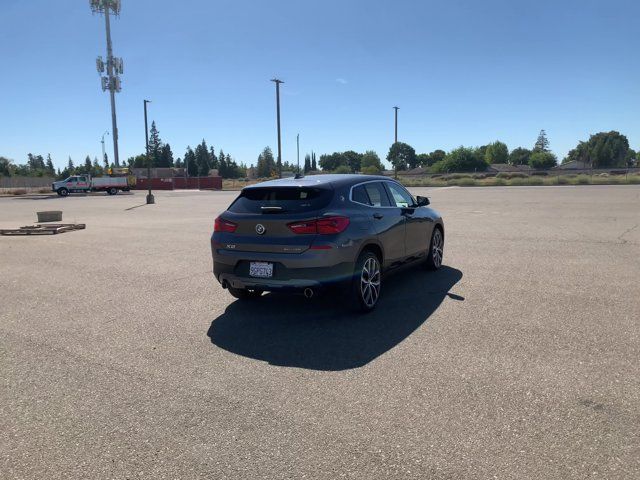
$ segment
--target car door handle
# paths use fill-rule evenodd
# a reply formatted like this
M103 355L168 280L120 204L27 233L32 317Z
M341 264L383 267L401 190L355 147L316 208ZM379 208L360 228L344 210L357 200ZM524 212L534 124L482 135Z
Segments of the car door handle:
M373 216L374 219L382 219L384 216L382 214L378 213L374 213Z

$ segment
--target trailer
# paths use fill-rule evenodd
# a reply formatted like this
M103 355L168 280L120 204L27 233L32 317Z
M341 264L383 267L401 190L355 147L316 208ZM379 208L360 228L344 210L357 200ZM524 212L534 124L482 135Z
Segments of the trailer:
M65 197L72 193L83 193L100 191L104 191L110 195L114 195L121 191L128 191L135 186L136 180L134 176L130 175L123 175L99 177L92 177L86 173L81 175L73 175L64 180L58 181L52 183L52 190L61 196Z

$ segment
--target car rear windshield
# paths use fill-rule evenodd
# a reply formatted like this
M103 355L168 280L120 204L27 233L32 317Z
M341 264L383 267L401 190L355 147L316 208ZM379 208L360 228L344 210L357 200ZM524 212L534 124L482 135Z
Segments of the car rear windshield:
M310 187L259 187L243 190L238 198L229 206L229 211L236 213L261 213L265 214L296 213L318 210L327 206L332 198L333 190L324 188Z

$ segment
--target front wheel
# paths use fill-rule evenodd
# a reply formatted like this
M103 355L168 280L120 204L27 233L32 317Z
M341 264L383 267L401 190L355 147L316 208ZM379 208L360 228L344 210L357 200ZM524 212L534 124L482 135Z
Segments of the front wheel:
M381 291L381 265L379 259L373 252L365 251L359 257L356 263L352 284L351 299L354 306L357 310L364 312L370 312L375 308L379 299Z
M116 195L118 190L116 188L112 187L108 189L107 192L110 195Z
M63 187L57 190L58 195L62 197L65 197L69 195L69 191L68 189Z
M444 244L444 236L441 229L436 226L433 231L431 240L429 250L427 254L427 259L425 265L429 270L437 270L441 267L443 258Z

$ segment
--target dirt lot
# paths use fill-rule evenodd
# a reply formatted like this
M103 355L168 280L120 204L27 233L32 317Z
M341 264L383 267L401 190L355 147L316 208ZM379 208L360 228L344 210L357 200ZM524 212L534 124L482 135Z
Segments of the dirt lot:
M414 189L414 194L427 194L446 220L445 268L436 274L415 270L387 278L378 310L367 316L352 316L326 297L312 300L269 295L252 305L240 305L212 278L209 239L214 217L231 202L235 192L158 192L155 206L144 206L144 195L0 198L0 228L33 224L36 210L63 209L65 221L85 222L88 229L49 237L0 237L0 477L40 479L209 478L451 478L640 478L640 186L582 186Z

